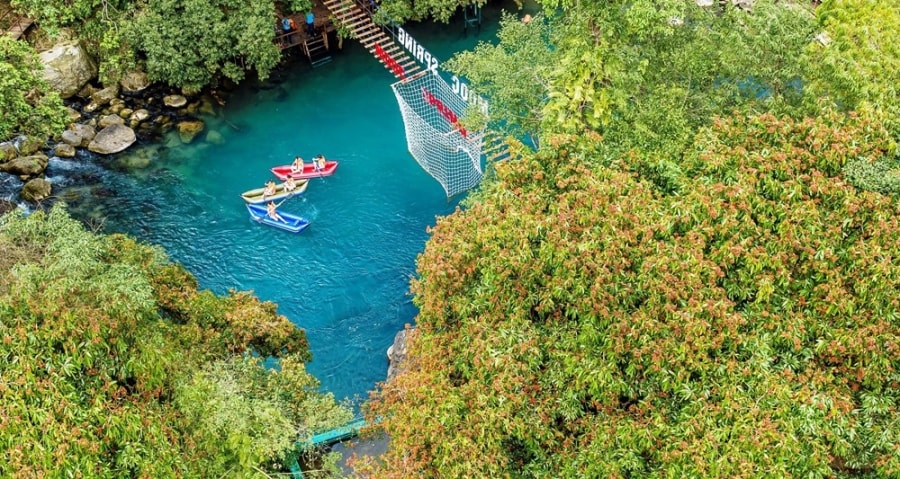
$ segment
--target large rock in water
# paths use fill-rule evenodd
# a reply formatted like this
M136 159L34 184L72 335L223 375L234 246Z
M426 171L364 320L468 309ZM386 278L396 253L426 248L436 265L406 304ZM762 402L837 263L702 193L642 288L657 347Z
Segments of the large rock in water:
M68 41L54 46L54 47L39 54L41 61L44 65L44 77L53 89L59 92L62 98L68 98L74 95L89 81L96 76L98 71L96 63L76 41Z
M20 157L0 165L0 171L21 177L19 178L31 177L39 175L47 168L49 161L48 156L41 154L36 155Z
M113 154L124 150L133 144L136 140L135 132L130 128L121 124L113 124L101 130L88 145L88 149L93 152L101 154Z
M33 202L37 202L47 198L50 196L52 188L50 182L42 178L34 178L24 185L20 194L23 200Z
M389 367L386 380L390 380L405 367L407 355L409 336L413 329L408 327L400 331L395 335L394 342L388 350Z
M13 143L0 143L0 163L12 160L18 156L18 151Z
M199 120L190 120L178 123L177 127L179 135L183 143L189 144L204 130L205 126L204 122Z

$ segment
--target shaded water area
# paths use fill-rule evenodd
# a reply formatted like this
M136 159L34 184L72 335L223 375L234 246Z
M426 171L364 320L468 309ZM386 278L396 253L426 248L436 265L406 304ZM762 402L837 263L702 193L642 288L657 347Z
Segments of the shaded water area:
M387 365L386 351L397 331L413 321L417 312L408 293L410 279L415 273L415 260L428 238L426 227L434 225L436 216L452 213L458 199L448 201L439 183L426 174L408 154L400 111L390 88L393 76L354 40L347 40L332 62L313 70L303 58L294 57L276 80L240 87L218 115L206 118L207 130L221 137L212 143L201 139L185 147L175 135L112 159L86 156L72 160L52 159L47 175L70 204L73 215L108 232L126 232L145 242L161 245L172 259L181 263L198 278L201 286L222 295L230 289L253 290L262 299L278 303L279 312L307 331L314 359L308 368L336 398L364 399L377 382L385 379ZM312 180L305 195L288 200L281 209L309 218L312 226L298 235L251 223L239 194L272 178L269 167L289 163L297 154L309 159L319 152L341 163L334 176ZM514 12L516 3L505 1L485 7L483 28L464 33L461 15L448 25L409 25L407 29L428 50L442 60L481 41L494 42L501 7Z

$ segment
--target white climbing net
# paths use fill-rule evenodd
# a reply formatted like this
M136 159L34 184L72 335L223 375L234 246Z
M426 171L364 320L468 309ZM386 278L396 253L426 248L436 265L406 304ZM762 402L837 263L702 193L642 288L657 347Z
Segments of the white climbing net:
M401 110L409 151L422 168L440 183L449 198L476 186L483 176L481 163L482 147L482 132L468 132L457 122L467 106L466 101L454 92L445 80L431 70L426 70L406 79L394 83L392 87Z

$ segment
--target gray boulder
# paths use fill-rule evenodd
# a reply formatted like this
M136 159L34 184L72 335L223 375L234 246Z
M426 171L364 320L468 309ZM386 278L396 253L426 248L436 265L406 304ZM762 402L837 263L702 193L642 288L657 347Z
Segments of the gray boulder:
M19 154L25 156L30 155L36 153L42 149L45 145L45 141L41 139L32 137L23 136L19 142L18 147Z
M117 124L124 124L124 119L116 114L111 114L103 117L99 120L98 125L101 128L105 128L112 125Z
M180 95L168 95L163 98L163 103L167 106L173 108L181 108L187 104L187 100L184 96Z
M10 143L0 143L0 164L14 159L18 156L18 152L14 144Z
M42 154L26 156L17 158L0 165L0 171L15 175L21 178L33 177L41 174L47 168L49 160L47 156Z
M82 116L80 112L70 107L66 107L66 109L67 115L69 119L69 122L76 122L80 120Z
M100 106L106 105L116 98L119 92L118 85L112 85L114 86L107 87L95 92L91 96L91 103Z
M407 328L400 331L395 335L394 342L387 352L389 363L387 377L388 381L401 371L405 366L407 356L408 344L413 328Z
M59 92L62 98L68 98L74 95L89 81L96 76L98 71L96 63L76 41L68 41L57 45L39 54L40 59L44 66L44 77L53 89Z
M94 139L96 135L96 131L95 127L87 124L76 124L72 125L68 128L82 138L80 145L73 145L76 146L80 146L85 147L88 143Z
M121 86L124 91L133 93L142 91L150 85L150 81L146 73L139 71L133 71L125 74L120 83Z
M136 140L136 136L134 130L122 124L113 124L101 130L88 145L88 149L93 152L100 154L113 154L124 150L133 144Z
M54 151L55 156L62 158L71 158L75 157L76 153L76 149L73 145L66 143L58 143L55 148Z
M50 182L42 178L34 178L27 182L22 189L20 195L24 200L31 202L38 202L50 196L52 188Z
M73 146L81 146L83 141L83 137L75 131L70 129L66 129L61 135L61 141L65 144Z

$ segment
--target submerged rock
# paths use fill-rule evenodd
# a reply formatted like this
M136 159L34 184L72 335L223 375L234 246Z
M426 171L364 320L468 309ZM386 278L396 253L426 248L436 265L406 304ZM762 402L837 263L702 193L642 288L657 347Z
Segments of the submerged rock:
M178 132L182 142L186 144L190 143L204 130L205 126L204 122L199 120L193 120L189 121L185 121L179 122L177 126Z

